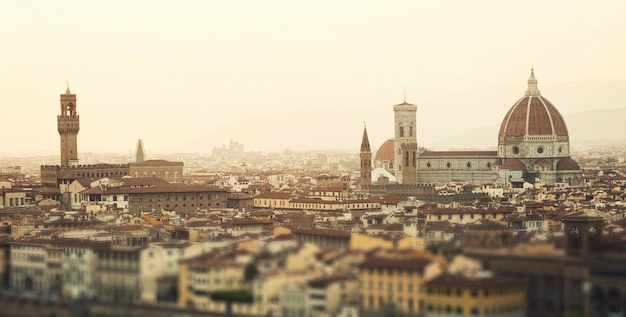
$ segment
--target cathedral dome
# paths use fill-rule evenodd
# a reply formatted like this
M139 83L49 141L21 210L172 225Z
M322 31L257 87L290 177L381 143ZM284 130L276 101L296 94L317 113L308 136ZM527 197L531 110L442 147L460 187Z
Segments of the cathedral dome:
M375 161L394 161L395 159L395 143L393 139L389 139L382 144L376 152Z
M568 136L567 128L564 119L555 107L546 98L542 97L537 87L537 81L532 70L528 83L528 88L524 96L515 103L510 109L505 116L500 127L499 134L500 143L507 137L542 136Z
M519 160L515 158L510 158L512 159L507 159L504 163L500 168L504 170L519 171L524 171L526 168L524 164Z
M570 158L563 158L558 161L558 162L556 167L558 171L571 170L580 170L578 163L574 160Z

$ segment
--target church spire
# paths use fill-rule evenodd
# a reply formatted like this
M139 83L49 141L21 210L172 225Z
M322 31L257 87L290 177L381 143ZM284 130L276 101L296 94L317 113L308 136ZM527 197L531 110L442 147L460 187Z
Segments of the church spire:
M360 169L360 185L370 185L372 182L371 178L372 168L372 156L366 127L364 121L364 129L360 153L360 160L361 164Z
M529 78L527 82L528 86L528 87L525 94L527 96L540 96L540 92L538 89L538 83L536 78L535 77L534 72L534 68L531 68L531 73Z
M369 141L366 126L364 122L364 130L362 139L361 148L360 152L365 153L371 153L371 150Z
M136 153L135 162L139 163L144 162L145 158L145 153L144 149L143 140L141 139L139 139L137 143Z
M69 83L70 82L66 81L66 90L65 94L70 95L68 94L72 94L71 93L69 86Z

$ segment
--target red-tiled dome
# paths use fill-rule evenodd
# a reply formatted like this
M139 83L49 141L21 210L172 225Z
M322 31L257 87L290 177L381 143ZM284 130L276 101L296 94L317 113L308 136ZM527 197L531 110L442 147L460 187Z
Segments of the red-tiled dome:
M389 139L382 144L376 152L375 161L394 161L395 159L395 143L393 139Z
M570 158L561 158L557 164L557 170L580 170L580 168L576 161Z
M528 81L528 88L524 96L512 106L505 116L499 131L499 137L518 136L530 135L533 136L547 135L568 136L568 132L563 118L558 111L546 98L542 97L537 87L537 81L534 76L533 71Z
M517 171L523 171L526 169L524 164L519 160L514 158L510 158L512 159L508 159L502 164L503 165L499 168L502 169Z

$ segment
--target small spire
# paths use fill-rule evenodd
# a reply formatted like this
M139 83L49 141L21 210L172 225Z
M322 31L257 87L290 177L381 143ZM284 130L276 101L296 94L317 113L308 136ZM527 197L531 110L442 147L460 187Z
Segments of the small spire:
M66 88L67 86L66 91L65 93L67 94L71 94L71 92L69 87L69 83L70 82L66 81Z
M363 153L371 153L371 150L367 132L366 125L364 121L364 129L360 152Z
M406 88L404 88L404 103L406 103Z
M528 86L528 87L525 94L527 96L540 96L540 92L538 89L538 82L534 74L534 67L531 67L531 73L529 78L527 82Z

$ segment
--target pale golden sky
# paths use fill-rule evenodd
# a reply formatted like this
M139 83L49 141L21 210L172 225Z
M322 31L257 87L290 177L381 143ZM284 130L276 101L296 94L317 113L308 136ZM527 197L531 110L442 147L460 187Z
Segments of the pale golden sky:
M626 4L621 1L272 1L30 1L0 1L0 53L3 147L0 155L58 153L59 143L55 117L59 112L59 94L64 92L66 80L78 98L77 109L81 117L79 152L129 152L142 137L148 153L187 152L207 153L231 139L245 144L247 150L267 151L328 149L358 152L364 120L367 124L373 149L392 136L392 105L402 101L404 89L409 102L418 104L418 143L436 146L436 140L482 125L498 123L511 105L523 94L531 66L535 67L540 89L563 113L581 112L588 107L626 107L626 99L608 101L606 105L562 104L558 101L572 98L550 93L550 87L572 82L626 80Z

